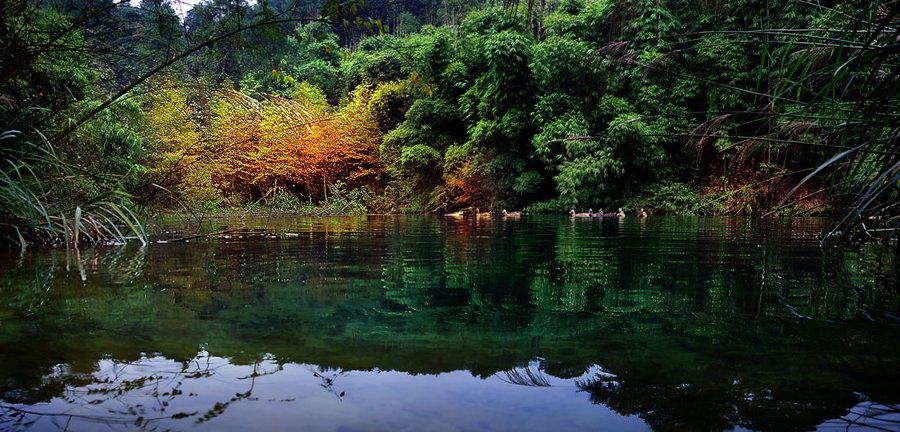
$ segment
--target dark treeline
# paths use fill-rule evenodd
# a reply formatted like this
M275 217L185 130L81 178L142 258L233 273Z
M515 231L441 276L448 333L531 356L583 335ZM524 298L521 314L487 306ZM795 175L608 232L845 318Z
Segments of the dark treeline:
M3 162L0 190L0 232L12 241L124 238L144 234L131 209L164 208L187 209L268 205L297 211L323 205L334 211L444 212L472 206L483 209L524 208L532 212L563 212L570 208L637 211L641 206L656 214L824 214L837 216L833 233L849 236L860 226L888 231L897 227L900 166L898 155L898 1L801 2L782 0L595 0L474 2L426 0L394 1L204 1L191 8L171 1L4 1L0 21L0 127Z

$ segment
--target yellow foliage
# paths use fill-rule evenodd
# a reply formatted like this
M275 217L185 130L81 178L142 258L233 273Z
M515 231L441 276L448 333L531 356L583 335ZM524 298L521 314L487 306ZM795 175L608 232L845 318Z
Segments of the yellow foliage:
M146 113L145 130L148 144L152 150L148 154L156 156L149 161L151 182L177 194L175 198L193 203L201 203L214 200L219 196L210 179L209 161L205 160L200 128L193 119L194 113L189 98L190 94L187 88L173 84L170 80L164 78L151 83L155 89L150 96L150 106Z
M384 172L377 155L381 134L370 109L371 91L364 88L354 91L347 106L336 112L331 109L320 90L311 85L299 84L294 93L296 100L270 95L258 100L224 87L213 93L202 128L192 117L187 90L163 82L151 99L151 107L148 113L148 130L162 157L153 163L155 172L171 171L177 190L187 199L194 202L204 202L237 194L247 197L261 197L277 189L285 189L312 198L324 197L326 186L341 182L352 188L363 186L377 186Z

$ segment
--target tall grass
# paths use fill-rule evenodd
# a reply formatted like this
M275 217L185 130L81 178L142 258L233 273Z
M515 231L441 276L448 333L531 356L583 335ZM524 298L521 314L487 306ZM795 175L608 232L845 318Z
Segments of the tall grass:
M26 140L19 131L11 130L0 133L0 143L5 150L0 154L2 166L0 170L0 240L26 247L31 244L43 244L73 247L89 244L123 244L133 239L146 244L146 231L137 216L122 202L130 197L122 191L112 191L95 196L85 202L75 203L50 196L48 182L66 182L71 186L77 179L92 175L69 164L60 158L48 140L38 133L38 142ZM7 145L14 142L19 145Z
M844 241L852 239L896 238L900 228L900 77L900 46L897 42L900 31L900 5L896 2L872 2L869 15L856 18L847 27L816 35L818 46L814 51L804 47L784 51L783 60L797 59L797 79L780 86L778 94L788 97L793 94L813 93L810 97L795 102L799 109L811 114L810 121L829 126L832 132L825 135L826 142L836 148L812 172L801 179L782 200L780 207L792 201L802 186L817 176L825 177L827 187L838 200L839 207L833 224L823 237L827 241ZM825 118L838 112L842 120L836 123Z

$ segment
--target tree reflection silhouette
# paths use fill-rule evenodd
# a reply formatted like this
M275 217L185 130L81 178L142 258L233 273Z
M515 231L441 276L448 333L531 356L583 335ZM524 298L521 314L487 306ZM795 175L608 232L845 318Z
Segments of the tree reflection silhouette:
M333 400L344 400L346 389L336 387L350 371L399 371L415 376L466 370L477 380L498 380L539 389L562 379L579 379L576 390L624 415L638 415L656 430L715 429L805 430L840 417L864 423L860 404L872 402L880 425L900 403L900 351L896 318L900 310L895 257L874 246L837 255L822 252L814 238L797 237L803 225L765 226L733 219L675 218L571 222L567 218L473 221L423 217L364 217L270 221L266 231L249 223L247 231L188 244L151 245L146 248L98 248L81 251L78 258L59 250L0 251L0 397L3 401L0 428L24 428L42 412L34 407L120 407L96 416L96 421L129 421L132 429L151 429L163 421L212 421L236 404L253 400L256 378L282 379L285 365L310 365L310 374ZM244 372L241 389L202 389L206 405L173 412L169 407L189 398L186 383L215 383L220 369L264 364L272 369ZM110 375L105 367L144 364L143 375ZM214 221L209 233L232 228L227 221ZM127 400L152 398L155 407ZM213 357L222 364L200 368ZM603 373L585 376L601 364Z

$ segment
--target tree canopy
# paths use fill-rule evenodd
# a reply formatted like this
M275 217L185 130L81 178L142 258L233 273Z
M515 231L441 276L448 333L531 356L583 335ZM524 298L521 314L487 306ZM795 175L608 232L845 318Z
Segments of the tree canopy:
M484 209L525 208L532 212L563 212L571 208L645 208L654 213L764 215L778 213L837 215L836 233L846 236L871 216L886 228L897 227L900 197L898 65L896 2L841 1L816 4L783 0L577 0L526 2L271 0L206 0L180 15L171 1L55 0L44 2L13 0L0 9L0 112L3 168L0 186L0 233L15 242L30 231L61 242L82 228L72 212L92 210L118 224L138 221L128 209L148 208L240 207L262 203L319 203L348 190L365 197L369 211L432 212L471 206Z

